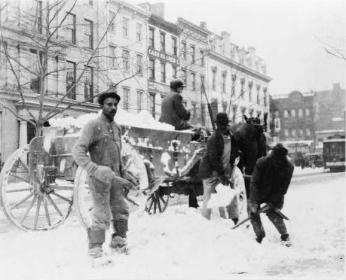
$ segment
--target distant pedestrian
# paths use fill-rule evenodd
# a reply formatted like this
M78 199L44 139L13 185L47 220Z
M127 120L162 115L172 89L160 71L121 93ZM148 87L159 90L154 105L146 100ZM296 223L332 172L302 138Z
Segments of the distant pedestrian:
M172 80L170 86L171 92L162 100L161 109L161 115L158 121L170 124L170 125L174 126L175 130L183 130L193 128L188 122L190 118L190 112L184 107L183 103L183 99L181 95L184 88L184 83L180 80Z
M261 203L265 203L271 208L265 213L281 235L281 241L289 246L290 242L288 231L282 217L275 212L275 208L281 210L284 204L284 197L290 184L293 173L294 167L288 159L287 157L288 151L283 145L279 143L272 150L270 154L257 160L251 180L250 187L250 195L249 204L250 220L256 235L256 241L260 244L265 236L265 232L260 217L259 210Z
M98 258L103 256L103 250L102 246L105 241L105 232L109 227L112 220L113 228L114 232L111 239L110 248L115 251L127 253L127 244L126 240L128 228L129 209L124 198L124 189L132 187L130 182L122 178L121 147L121 127L114 122L114 118L120 98L118 94L114 91L108 91L99 96L98 101L102 110L102 114L97 118L88 122L83 128L80 136L73 149L73 157L77 164L86 170L88 175L88 183L90 188L93 201L92 216L92 224L87 230L89 246L89 255L93 258Z

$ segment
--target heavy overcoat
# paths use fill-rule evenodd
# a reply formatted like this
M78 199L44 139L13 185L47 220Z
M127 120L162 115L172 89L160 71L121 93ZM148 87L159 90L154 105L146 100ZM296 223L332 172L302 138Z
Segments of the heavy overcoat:
M186 110L183 104L183 100L182 96L178 93L173 92L168 95L162 100L161 109L161 115L159 119L160 123L161 122L167 123L175 127L176 130L179 130L188 129L192 127L186 122L190 119L190 112Z
M221 176L225 174L225 169L222 163L222 157L224 149L224 140L221 132L218 128L210 137L207 142L207 148L205 153L200 162L198 176L202 179L210 178L214 170L218 174L216 175ZM232 168L235 159L237 155L238 151L233 135L231 135L231 149L230 164Z
M250 187L250 201L255 202L259 204L264 202L268 202L276 207L281 208L283 204L284 196L288 189L293 174L294 166L289 161L286 157L282 159L277 158L273 153L268 155L257 160L251 180Z

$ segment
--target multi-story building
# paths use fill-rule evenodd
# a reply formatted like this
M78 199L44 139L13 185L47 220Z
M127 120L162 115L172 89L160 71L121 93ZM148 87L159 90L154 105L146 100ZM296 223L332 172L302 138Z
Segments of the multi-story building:
M208 54L208 43L209 31L182 18L178 18L177 25L181 28L180 41L180 77L184 82L186 86L183 92L183 96L186 101L187 108L190 108L191 114L190 123L194 125L205 126L209 119L206 114L206 100L202 84L205 80L206 64L206 57Z
M149 111L156 119L161 115L161 104L162 100L170 91L169 84L172 79L176 79L178 76L179 62L179 37L181 30L177 25L164 19L164 5L161 3L152 5L148 3L141 4L141 6L152 13L149 19L148 28L148 79Z
M105 1L105 6L104 13L100 12L102 19L106 19L103 26L109 26L109 30L106 35L102 45L103 54L102 67L105 71L101 74L103 89L115 84L118 84L117 88L118 92L121 97L120 106L125 110L136 113L147 109L148 105L147 87L148 89L147 55L148 21L150 15L149 12L139 7L120 0L112 0L110 1Z
M99 108L93 102L93 96L100 90L97 59L88 59L97 55L96 44L100 38L98 28L99 28L98 1L88 1L77 3L73 6L73 0L62 6L43 1L33 0L22 1L18 0L12 1L2 1L0 28L2 33L0 58L1 62L0 73L0 149L3 161L17 148L28 143L35 134L35 126L33 120L43 121L46 114L64 110L63 114L76 116L83 113L94 112ZM67 107L72 109L63 110Z
M314 95L312 92L306 93L302 93L298 91L294 91L286 95L273 95L272 97L275 109L277 109L273 113L276 119L280 119L280 129L278 132L278 141L282 142L287 141L304 143L305 140L307 144L311 144L314 139L315 128L314 123L314 113L313 109Z
M268 85L271 79L266 72L266 65L263 60L255 54L255 48L251 47L246 50L232 43L228 32L222 32L221 36L212 32L209 40L210 46L210 50L207 57L206 72L206 88L209 95L214 113L220 111L227 112L230 116L234 123L241 122L243 115L254 117L260 117L262 120L267 118L269 111L269 98Z

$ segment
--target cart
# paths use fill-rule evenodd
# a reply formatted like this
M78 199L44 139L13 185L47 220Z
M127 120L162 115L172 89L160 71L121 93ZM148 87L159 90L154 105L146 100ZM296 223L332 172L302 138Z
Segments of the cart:
M52 136L36 137L26 146L18 149L5 161L0 177L0 198L1 206L5 214L12 223L22 230L50 230L62 225L74 209L85 227L91 224L90 215L92 208L91 197L85 170L77 166L72 157L71 149L79 136L75 134L57 135ZM190 131L173 131L121 126L123 130L122 149L122 156L125 167L137 177L139 184L137 189L131 190L127 198L130 206L134 209L141 207L149 214L156 214L164 212L169 204L170 199L178 194L189 195L189 206L198 207L197 197L203 194L202 181L197 177L198 163L205 147L205 140L202 136L196 141L192 141L195 135ZM239 205L239 211L244 213L246 200L244 182L243 178L236 178L238 189L235 195Z

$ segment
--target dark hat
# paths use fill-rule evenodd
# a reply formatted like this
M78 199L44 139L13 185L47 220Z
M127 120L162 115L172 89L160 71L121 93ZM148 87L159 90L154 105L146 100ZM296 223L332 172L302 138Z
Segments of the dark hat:
M117 93L115 89L110 89L106 91L99 95L98 99L98 103L101 105L103 105L105 99L109 98L112 97L110 98L115 98L117 101L118 102L120 101L120 97Z
M279 143L275 145L272 150L273 155L278 158L285 158L287 156L288 152L288 150L280 143Z
M225 113L218 113L216 116L216 124L219 125L228 125L230 121L227 114Z
M170 88L174 90L178 89L180 87L185 87L184 83L180 80L178 79L176 80L172 80L170 83Z

